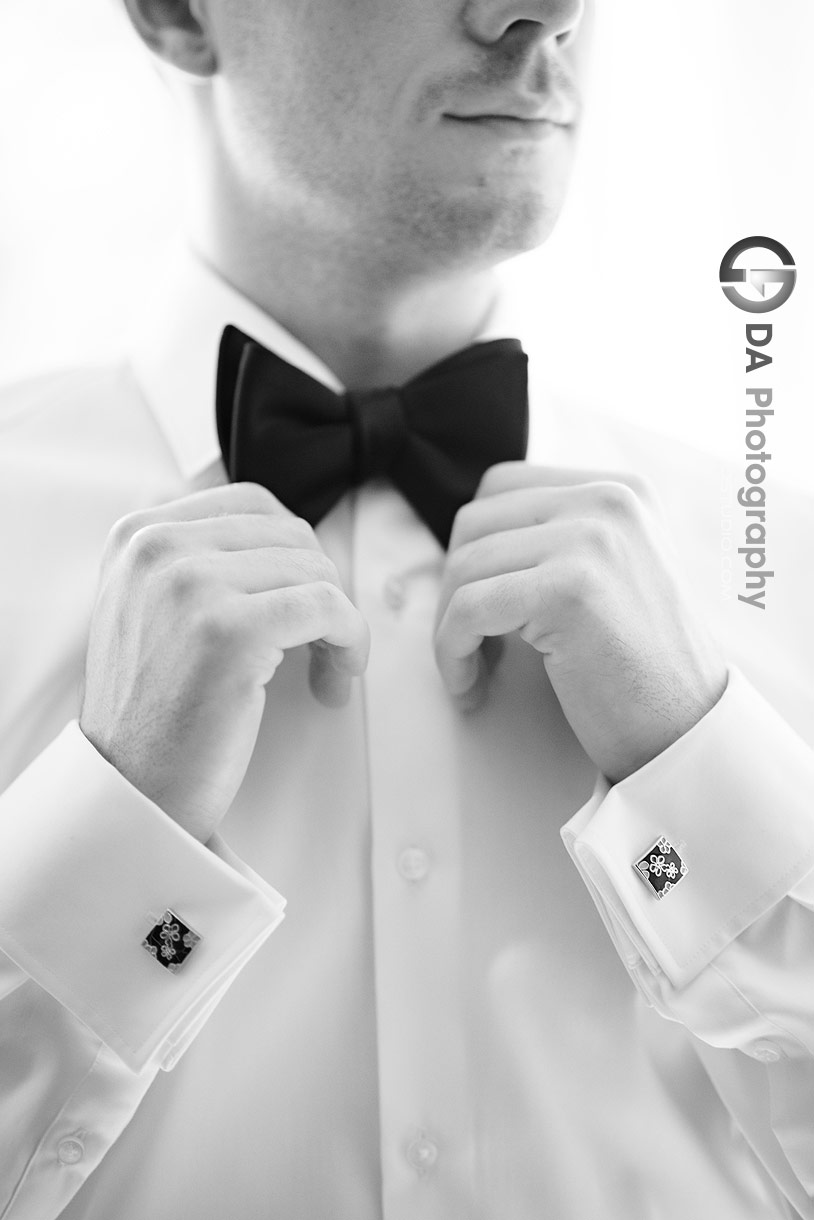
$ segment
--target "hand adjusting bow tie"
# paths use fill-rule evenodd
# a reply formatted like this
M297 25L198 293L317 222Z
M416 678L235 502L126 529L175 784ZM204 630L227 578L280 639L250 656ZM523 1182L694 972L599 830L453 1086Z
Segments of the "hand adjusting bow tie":
M498 462L525 458L528 429L527 357L517 339L502 339L476 344L436 364L401 387L338 394L269 351L233 326L226 326L221 340L217 378L217 428L225 465L232 481L256 481L273 492L288 508L315 526L348 489L376 476L388 476L446 548L457 509L473 498L485 469Z

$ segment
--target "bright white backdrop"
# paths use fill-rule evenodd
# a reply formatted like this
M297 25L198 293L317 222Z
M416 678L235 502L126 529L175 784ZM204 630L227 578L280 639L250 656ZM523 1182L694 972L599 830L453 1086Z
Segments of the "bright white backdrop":
M778 410L772 427L773 475L810 488L814 399L814 2L807 0L599 0L593 76L578 168L565 218L544 250L505 269L526 311L553 390L720 452L738 464L741 456L745 322L750 319L723 299L716 277L722 254L738 238L757 233L773 236L792 250L799 280L791 300L767 319L775 324L773 380ZM165 93L113 0L1 0L0 25L0 380L91 358L115 342L133 293L177 226L181 208L181 158Z

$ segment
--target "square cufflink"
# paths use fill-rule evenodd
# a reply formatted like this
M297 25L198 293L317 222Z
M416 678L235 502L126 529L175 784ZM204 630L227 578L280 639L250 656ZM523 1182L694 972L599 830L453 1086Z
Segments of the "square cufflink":
M201 936L185 924L174 911L168 908L164 913L161 922L155 924L142 942L142 947L164 967L175 974L201 939Z
M650 888L656 899L663 899L683 878L687 873L688 869L670 840L663 835L653 845L633 866L641 878Z

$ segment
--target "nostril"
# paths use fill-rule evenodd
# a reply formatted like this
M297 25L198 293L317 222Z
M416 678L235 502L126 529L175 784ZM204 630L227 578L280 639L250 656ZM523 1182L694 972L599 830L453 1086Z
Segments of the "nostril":
M580 25L577 21L567 29L563 30L556 34L555 40L558 47L567 47L575 40L580 29Z

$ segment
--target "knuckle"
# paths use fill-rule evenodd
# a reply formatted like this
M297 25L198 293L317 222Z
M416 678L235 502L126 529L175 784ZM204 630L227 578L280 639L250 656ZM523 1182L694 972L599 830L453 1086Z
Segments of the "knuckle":
M491 466L485 471L480 480L476 495L480 496L493 494L498 485L498 477L497 473L499 466Z
M313 603L317 612L329 614L335 611L343 599L341 592L334 584L326 580L317 580L310 586Z
M610 517L630 517L636 514L638 506L636 493L625 483L613 481L608 481L597 484L596 497L600 510Z
M492 465L484 472L478 487L477 495L490 495L502 490L509 489L514 485L513 474L519 467L525 467L526 463L513 461L504 461Z
M625 474L625 482L632 492L638 501L648 505L655 504L658 498L655 484L648 478L635 473Z
M477 499L473 499L460 507L455 515L451 532L448 552L451 558L456 552L477 530L477 525L481 518L481 506ZM480 494L483 483L482 479L476 496Z
M131 536L126 548L133 564L137 570L153 569L160 561L164 561L175 552L175 542L171 529L163 523L139 526Z
M145 515L141 512L133 512L122 517L115 522L108 535L106 550L111 555L117 554L125 550L136 532L145 525Z
M260 484L253 482L243 482L228 485L231 490L231 495L237 498L240 508L247 513L262 513L279 512L280 506L279 502L269 490Z
M315 532L313 527L308 521L301 517L290 517L286 523L286 532L288 537L297 545L305 549L317 549L319 545L317 541Z

